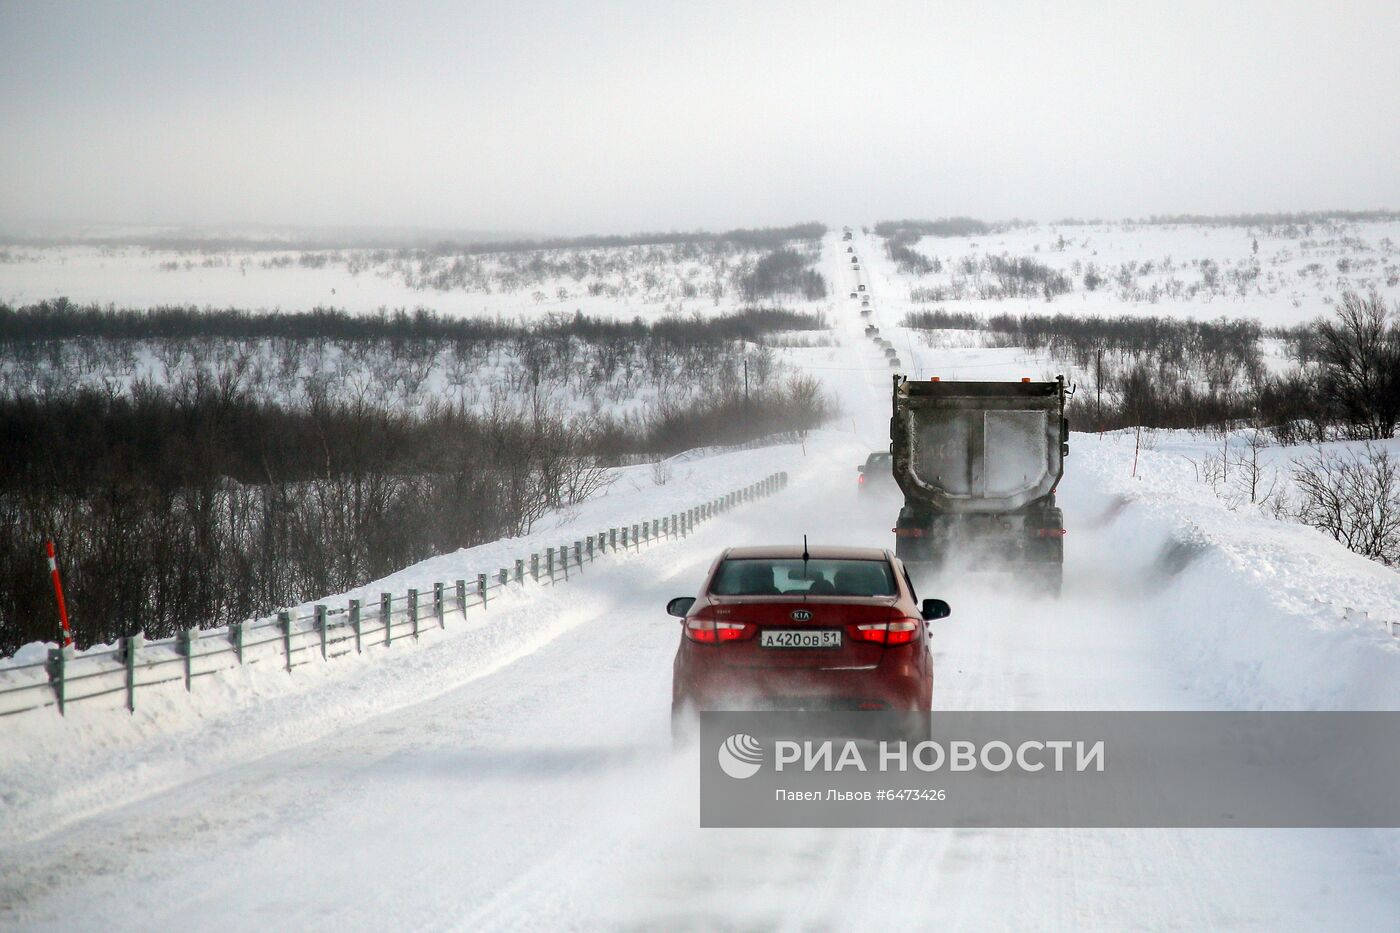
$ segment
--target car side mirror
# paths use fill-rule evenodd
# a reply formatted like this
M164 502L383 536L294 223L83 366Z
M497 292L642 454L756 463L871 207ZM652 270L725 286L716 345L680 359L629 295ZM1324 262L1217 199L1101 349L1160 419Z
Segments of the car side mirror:
M695 601L695 597L682 596L674 598L669 601L666 608L667 613L676 617L685 618Z
M922 601L921 611L922 619L930 621L948 617L951 612L949 604L941 599L927 598Z
M857 468L858 473L865 473L865 465L861 463Z

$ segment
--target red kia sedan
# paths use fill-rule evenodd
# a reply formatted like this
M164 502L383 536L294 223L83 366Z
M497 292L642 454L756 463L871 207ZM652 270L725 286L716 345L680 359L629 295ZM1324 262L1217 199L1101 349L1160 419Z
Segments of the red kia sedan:
M711 567L698 597L679 597L670 601L667 612L682 619L682 635L674 663L672 722L678 733L687 730L689 717L699 710L794 709L929 711L934 673L925 621L948 616L950 609L941 599L926 599L920 604L903 563L886 549L788 546L727 549Z

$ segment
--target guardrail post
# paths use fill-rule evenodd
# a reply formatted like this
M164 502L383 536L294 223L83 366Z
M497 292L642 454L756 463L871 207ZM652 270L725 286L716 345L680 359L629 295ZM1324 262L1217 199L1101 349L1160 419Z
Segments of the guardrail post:
M530 573L532 581L538 582L540 578L539 563L539 554L536 552L531 554L530 563Z
M594 537L590 534L586 539L586 546L587 556L590 563L594 560Z
M635 551L640 552L639 526L635 523L632 527L632 532L633 546Z
M198 629L187 628L177 631L175 642L176 651L184 657L184 679L187 692L191 692L192 672L192 657L194 650L194 646L198 638Z
M121 654L125 666L127 706L129 712L134 713L134 698L136 686L136 654L143 641L142 636L138 634L121 638Z
M419 637L418 600L419 594L417 588L410 588L408 591L408 603L409 611L412 623L412 635L415 640Z
M387 592L382 592L380 599L380 615L384 630L384 643L387 647L392 644L392 594Z
M314 609L314 624L320 638L321 653L323 660L328 660L328 638L327 607L322 604L317 604Z
M509 582L510 575L508 568L501 568L499 572L499 582L502 587L506 586Z
M569 579L569 549L566 544L559 547L560 562L562 567L565 582Z
M292 669L292 639L293 625L290 611L283 610L278 613L279 624L282 628L284 633L285 663L286 670L290 673Z
M467 606L467 584L465 579L459 579L455 581L455 591L458 610L465 618Z
M230 623L228 627L228 638L233 648L238 664L242 665L244 658L244 623L240 621L238 622Z
M350 599L348 606L349 621L353 631L355 643L355 649L357 654L362 653L362 634L361 611L361 601L358 599Z
M555 549L552 547L546 547L546 559L547 575L551 583L554 579L554 561Z
M517 559L515 566L515 579L517 584L523 584L524 580L524 565L525 563L523 559Z
M583 550L581 541L576 540L574 543L574 554L575 562L581 572L583 564Z
M439 581L434 583L434 611L440 628L445 629L445 584Z
M486 606L487 602L488 584L487 575L484 573L479 573L477 577L477 588L483 610Z
M610 538L609 549L615 551L617 547L617 541L618 529L615 527L610 529ZM625 543L625 537L624 539L624 545Z
M48 649L46 664L46 669L51 687L54 693L58 711L62 717L65 712L65 676L66 652L62 647Z

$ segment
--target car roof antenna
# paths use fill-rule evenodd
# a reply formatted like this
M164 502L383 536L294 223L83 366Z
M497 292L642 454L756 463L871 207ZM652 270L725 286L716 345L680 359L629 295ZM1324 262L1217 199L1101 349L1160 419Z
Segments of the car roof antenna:
M804 578L807 570L807 563L810 557L808 548L807 535L804 533L803 540L803 552L802 556L804 563Z

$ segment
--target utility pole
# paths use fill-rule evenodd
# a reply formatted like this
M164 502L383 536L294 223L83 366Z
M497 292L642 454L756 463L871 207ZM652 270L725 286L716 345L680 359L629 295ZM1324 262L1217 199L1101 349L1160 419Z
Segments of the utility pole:
M1102 431L1102 348L1098 348L1096 355L1096 413L1101 425L1101 434Z

